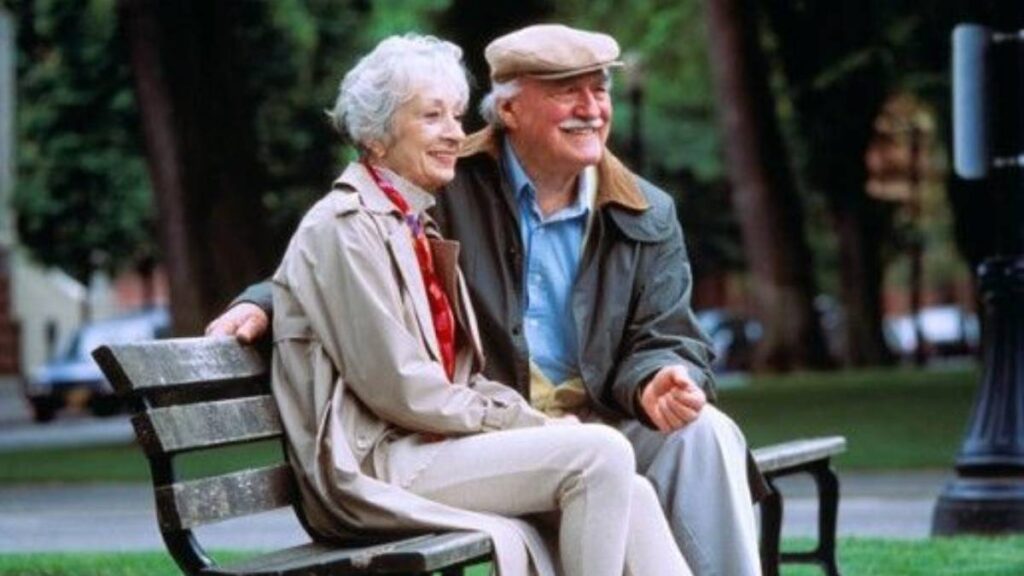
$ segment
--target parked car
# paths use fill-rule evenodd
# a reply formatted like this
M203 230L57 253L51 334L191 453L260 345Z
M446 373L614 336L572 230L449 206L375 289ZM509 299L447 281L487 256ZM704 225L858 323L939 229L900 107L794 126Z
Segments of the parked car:
M760 321L724 308L712 308L697 311L696 315L699 323L712 342L712 348L716 356L711 368L716 372L749 371L753 365L756 347L764 335L764 328ZM814 305L829 354L833 360L842 358L845 345L845 312L835 299L828 295L822 294L815 298Z
M90 353L97 347L104 344L119 344L160 338L169 335L171 326L169 312L166 307L156 307L126 315L85 324L74 333L53 358L34 372L25 383L25 393L34 411L34 419L38 422L45 422L53 419L58 410L70 404L78 406L86 405L97 415L109 415L119 411L120 405L111 387L92 358Z
M763 328L759 322L722 308L714 308L697 311L696 316L701 328L710 339L715 357L711 367L715 372L748 371L752 365L755 346L762 336Z
M944 356L952 356L972 354L979 349L981 337L979 320L975 314L967 312L955 305L927 306L918 312L925 349L929 355ZM918 345L915 327L912 315L907 314L884 319L884 331L887 342L893 352L906 358L913 355Z

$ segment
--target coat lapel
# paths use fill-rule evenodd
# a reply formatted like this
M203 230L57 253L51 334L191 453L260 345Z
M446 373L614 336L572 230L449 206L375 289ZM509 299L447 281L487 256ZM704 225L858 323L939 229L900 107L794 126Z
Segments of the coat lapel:
M483 354L475 318L471 305L468 299L468 293L458 268L458 260L460 248L459 242L440 238L430 237L430 242L434 260L435 272L438 276L447 295L457 321L472 345L474 356L478 364L482 366Z
M401 224L393 229L388 239L388 247L402 281L410 296L423 339L426 343L428 351L434 360L440 361L441 356L433 321L432 315L423 282L422 275L413 247L410 232L405 225Z
M440 349L418 261L414 250L411 232L402 220L401 214L387 196L381 191L362 164L352 164L335 183L335 186L346 185L358 190L363 203L367 210L377 214L385 220L393 221L396 225L384 227L391 229L387 239L388 249L401 281L406 288L411 299L414 313L427 349L432 358L437 361L441 360Z

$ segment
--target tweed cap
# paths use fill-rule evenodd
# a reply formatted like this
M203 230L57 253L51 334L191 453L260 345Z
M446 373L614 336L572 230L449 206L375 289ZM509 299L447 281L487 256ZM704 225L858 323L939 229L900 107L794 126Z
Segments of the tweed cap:
M622 62L617 60L620 50L618 43L609 35L575 29L563 25L546 24L530 26L510 33L493 40L485 49L485 57L490 67L492 82L505 82L520 76L528 76L541 79L557 79L570 77L611 67L621 66Z

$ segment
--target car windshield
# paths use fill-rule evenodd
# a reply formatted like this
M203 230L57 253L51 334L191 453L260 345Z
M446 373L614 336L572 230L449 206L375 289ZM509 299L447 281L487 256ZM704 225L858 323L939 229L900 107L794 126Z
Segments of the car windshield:
M158 323L154 318L145 316L131 318L123 318L95 323L77 330L60 356L66 360L71 360L88 357L95 348L101 345L126 343L147 340L157 337Z

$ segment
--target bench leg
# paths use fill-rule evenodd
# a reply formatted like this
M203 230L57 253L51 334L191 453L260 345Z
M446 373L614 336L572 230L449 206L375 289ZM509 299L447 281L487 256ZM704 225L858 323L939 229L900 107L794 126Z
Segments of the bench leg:
M819 507L818 524L818 542L813 550L805 552L782 552L779 556L781 562L816 563L820 565L827 576L840 576L836 559L836 531L839 496L838 479L831 467L829 459L808 463L796 470L808 472L813 478L817 487Z
M811 472L817 484L819 495L819 540L816 554L821 562L828 576L839 576L836 558L836 536L839 494L838 478L832 469L829 460L824 460L812 468Z
M761 542L760 551L763 576L779 576L781 526L783 511L781 494L770 478L765 478L771 493L761 501Z

